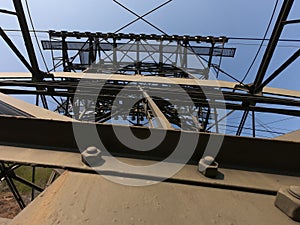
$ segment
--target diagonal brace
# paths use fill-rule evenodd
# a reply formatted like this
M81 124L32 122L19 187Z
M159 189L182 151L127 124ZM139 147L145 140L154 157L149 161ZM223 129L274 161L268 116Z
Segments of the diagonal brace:
M259 91L260 91L266 86L273 80L283 71L291 64L300 56L300 49L299 49L285 62L272 74L256 89Z
M145 19L143 18L146 16L154 12L155 11L171 2L173 0L168 0L168 1L155 8L141 16L136 13L128 8L129 7L126 7L116 0L113 0L114 2L134 15L139 18L132 21L126 25L116 31L115 33L117 33L134 23L138 21L138 20L142 20L146 23L160 32L166 35L168 35L165 32Z

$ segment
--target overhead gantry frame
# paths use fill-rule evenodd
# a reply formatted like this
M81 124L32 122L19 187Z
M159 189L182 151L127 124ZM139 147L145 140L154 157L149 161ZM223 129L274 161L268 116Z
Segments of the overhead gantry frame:
M208 67L211 65L213 56L233 56L236 49L216 48L214 43L219 43L224 44L229 40L225 37L213 37L169 35L165 34L159 35L108 33L72 32L65 32L49 31L50 41L43 42L44 49L58 50L62 50L62 63L64 72L78 69L86 69L86 66L91 65L97 58L101 54L111 61L112 68L117 69L115 72L126 74L128 73L139 74L143 72L149 75L153 75L182 74L178 77L185 77L194 78L189 72L185 73L179 68L166 66L163 60L166 56L163 56L162 44L164 41L176 43L193 53L199 56L204 55L206 50L208 58L207 63ZM9 81L1 82L2 87L6 86L33 87L37 90L2 89L3 92L9 94L34 94L42 97L43 107L48 107L47 100L44 95L48 95L59 104L58 108L63 108L67 109L64 115L71 115L68 111L74 90L79 78L62 82L57 81L53 82L49 80L42 81L47 74L40 71L37 62L29 32L21 0L14 0L13 2L16 12L12 12L7 10L1 10L0 12L17 16L21 29L30 62L29 64L26 60L10 40L3 30L0 32L5 40L32 74L32 83L24 82ZM238 87L244 90L249 89L249 93L229 93L223 92L226 96L226 108L234 110L245 110L245 111L236 135L240 135L250 110L253 115L253 122L255 112L271 112L289 115L298 115L297 108L291 109L267 108L256 106L257 97L256 94L260 93L262 89L299 56L300 50L296 51L289 59L264 81L264 77L282 31L285 25L298 22L297 20L287 21L288 16L294 1L290 0L285 0L278 18L268 46L253 85ZM125 55L134 49L137 53L130 66L122 66L118 61L120 59L115 48L122 48L126 42L123 43L119 40L124 40L133 41L135 44L122 50ZM152 64L146 64L140 61L140 51L147 51L150 59L158 50L159 54L159 62ZM77 67L70 59L68 51L76 49L78 55L83 54L83 58L87 57L86 64L81 63L81 66ZM296 99L287 100L287 104L282 101L284 100L267 97L258 101L262 103L269 102L291 106L298 107L298 103ZM151 46L146 50L140 50L146 47L141 44L142 41L154 41L158 42L157 46ZM180 64L187 69L186 58L188 53L183 50L180 54L182 62ZM205 96L199 97L199 93L193 97L199 102L202 102L202 106L207 105ZM190 45L191 42L200 43L210 43L212 47L199 47ZM66 97L68 98L67 102L58 102L55 96ZM86 39L82 42L68 42L68 38ZM236 105L228 101L237 101L241 105ZM207 78L206 72L202 70L203 78ZM208 119L211 110L207 109L206 114ZM61 88L70 88L63 91L56 91ZM107 55L107 51L111 51L113 55ZM92 72L96 68L91 68L87 71ZM102 70L101 63L100 59L100 67ZM113 85L119 85L118 82ZM255 130L254 124L252 129Z
M124 99L130 97L139 99L142 95L142 101L135 104L129 114L131 117L143 115L150 123L154 124L151 118L156 118L157 128L166 130L168 134L166 139L160 149L168 149L168 145L178 139L179 129L174 129L174 125L198 132L188 132L189 135L197 135L204 139L208 137L208 133L213 126L218 133L218 123L223 120L217 113L215 109L225 107L231 110L227 115L235 110L246 111L236 134L241 135L249 111L253 111L253 124L255 124L254 112L263 112L295 116L300 117L300 94L282 91L278 93L269 91L272 96L265 96L266 90L265 86L276 77L299 56L299 49L289 59L264 81L264 77L282 31L284 25L299 22L298 20L287 21L287 17L293 4L293 0L286 0L284 3L253 86L240 86L241 91L237 91L235 84L225 85L212 85L207 81L203 81L201 86L191 74L165 63L169 58L163 55L163 41L177 43L173 48L184 47L180 54L180 64L183 69L188 69L187 62L188 51L199 56L208 55L207 65L208 69L212 64L212 56L234 56L235 48L216 48L215 43L225 43L229 40L225 37L180 36L133 34L62 32L50 31L50 41L43 42L44 48L50 50L61 50L61 61L54 65L62 65L64 71L85 70L96 61L100 54L110 61L112 70L120 74L107 79L107 75L75 73L53 74L52 79L44 79L50 76L40 71L30 36L21 0L13 0L16 12L0 10L0 12L17 16L21 29L30 63L24 57L1 28L0 34L22 62L31 73L31 79L4 79L0 81L1 92L8 94L20 94L42 96L49 96L56 102L65 115L85 118L81 111L70 106L78 99L74 99L77 85L82 78L91 76L90 80L92 84L83 92L79 93L79 107L81 99L86 100L96 97L98 101L86 104L95 104L97 123L97 129L107 131L102 134L107 141L113 135L110 125L104 123L116 116L122 115L120 110L115 114L111 114L111 106L117 94L131 82L138 85L127 89ZM298 143L245 138L241 139L235 137L225 136L225 146L219 157L225 164L232 165L239 161L240 166L257 167L267 170L280 169L277 165L286 166L287 172L293 171L298 166L297 161L299 153L296 149ZM9 132L2 130L1 141L7 141L11 144L32 145L58 149L67 146L73 151L77 151L73 138L64 138L65 134L73 136L64 130L71 131L73 121L67 122L37 119L0 117L2 123L20 130ZM16 176L14 171L20 164L5 164L1 162L1 177L7 180L22 209L25 205L13 185L12 178L20 181L39 191L43 190L32 182L26 181ZM167 92L170 97L178 95L173 88L174 84L180 86L192 100L196 107L191 109L185 99L169 104L168 99L160 99L155 97ZM125 56L134 49L136 54L129 65L120 64L117 52L118 48L122 50ZM69 55L70 50L77 50L76 57L82 53L82 57L88 56L86 61L76 66ZM160 53L157 63L142 63L141 51L148 52L148 58L152 58L155 53ZM140 122L136 122L132 128L137 133L147 136L149 130L142 128ZM97 82L104 83L103 91L98 95L88 89L97 88ZM118 154L126 148L113 142L111 150ZM275 151L287 146L288 153L294 156L291 160L286 155L282 158L280 151ZM29 125L45 128L42 133L37 129L33 130L31 134L26 134ZM201 42L210 43L210 47L191 46L190 42ZM199 141L199 150L191 159L194 164L199 161L199 152L203 150ZM206 94L214 95L214 89L222 93L223 98L208 98ZM170 74L181 79L174 78L173 82L169 82L159 76ZM184 115L189 115L189 119L178 120L178 110L182 110ZM126 44L119 41L123 39L135 42L125 49L121 48ZM140 77L141 72L157 76L149 79ZM148 45L148 49L143 50L146 41L155 41L159 44ZM66 38L77 38L86 40L82 42L70 42ZM48 138L56 136L59 141L58 145L53 146L53 142ZM167 152L157 151L155 156L162 159ZM125 156L136 154L131 149L127 149ZM239 154L241 148L249 154L252 158L247 158L247 154ZM203 78L207 79L207 71L201 71ZM260 149L255 149L248 143L255 143ZM61 103L54 97L67 98ZM255 162L257 154L263 155L260 160ZM44 107L47 107L47 98L43 97ZM154 156L146 153L145 157L149 159ZM153 132L161 132L152 126ZM15 161L6 157L6 162ZM93 72L94 68L90 68L88 72ZM57 127L63 128L57 133ZM255 127L253 127L253 136L255 136ZM268 158L271 154L277 157ZM40 163L49 166L48 162ZM131 77L126 73L135 74ZM54 41L53 38L62 38ZM235 149L232 144L239 147ZM175 52L169 51L171 55ZM257 106L263 104L268 106ZM64 168L65 165L58 165ZM34 161L30 161L34 166Z

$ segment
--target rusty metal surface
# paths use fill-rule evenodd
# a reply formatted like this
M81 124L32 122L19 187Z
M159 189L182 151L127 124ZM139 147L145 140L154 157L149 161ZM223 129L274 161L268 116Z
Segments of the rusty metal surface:
M180 135L185 135L188 137L198 138L196 149L189 162L191 164L198 164L199 161L203 154L210 135L216 138L220 135L195 132L190 132L175 130L167 130L165 138L154 150L148 151L136 151L121 143L116 136L115 128L122 132L128 132L126 126L118 125L85 123L65 121L45 120L33 118L25 118L4 116L0 116L0 124L7 129L0 129L0 143L5 145L33 147L39 146L45 149L54 149L59 151L78 152L77 144L73 132L73 126L80 126L85 136L83 138L87 146L93 145L100 148L98 140L93 139L89 134L90 130L95 126L102 141L102 143L111 154L118 156L136 158L141 158L149 160L160 160L164 159L172 153ZM221 167L226 167L250 170L255 169L260 172L285 173L295 173L299 175L300 171L300 165L298 160L300 156L299 146L300 142L293 142L269 139L264 139L230 136L224 136L223 143L216 159L220 164ZM157 136L164 134L164 130L156 129L149 129L141 127L130 127L131 131L135 134L138 134L140 138L149 137L149 133L155 132ZM175 158L176 162L181 162L181 158ZM30 127L30 132L27 131Z
M0 148L0 160L2 161L22 164L27 165L35 165L56 168L62 168L86 170L91 170L86 166L81 162L81 156L79 152L77 153L68 152L60 151L53 151L44 149L32 148L26 148L9 146L5 146L1 145Z
M136 82L159 83L168 83L175 84L203 86L213 87L217 86L223 88L234 89L236 82L221 81L201 80L193 79L175 78L153 77L142 76L136 75L137 76L121 75L95 74L91 73L82 73L60 72L54 73L54 77L59 78L81 78L83 77L87 79L92 79L115 80ZM294 97L300 98L300 92L298 91L267 87L263 88L263 93L283 96ZM31 78L31 74L22 72L18 73L12 72L0 72L0 79L25 78Z
M1 115L18 116L28 117L32 117L33 116L21 110L12 106L11 105L4 102L0 100L0 113Z
M174 129L168 120L165 116L161 111L154 101L149 95L146 91L142 90L143 92L144 97L146 100L149 106L153 113L157 124L159 128L168 129Z
M5 103L10 106L19 110L34 117L44 119L55 120L70 121L74 121L74 120L70 118L48 110L42 108L26 102L7 95L0 93L0 101Z
M9 225L11 221L11 219L4 218L0 218L0 225Z
M300 140L300 130L296 130L296 131L291 132L281 136L279 136L273 139L279 140L283 140L290 141L299 142Z
M176 78L154 77L141 76L137 75L136 76L116 75L99 74L83 73L74 73L58 72L53 74L56 77L83 78L88 79L93 79L116 80L136 82L157 83L168 83L175 84L203 86L214 87L219 87L223 88L234 89L237 84L236 82L221 81L205 80L194 79ZM300 98L300 92L298 91L282 89L269 87L265 87L262 92L266 94L271 94L284 96L288 96ZM1 78L1 73L0 76Z
M30 78L32 77L31 73L27 72L0 72L0 78L3 79L7 79L22 78Z
M300 185L300 177L266 173L249 171L221 168L219 170L219 174L216 179L208 178L198 172L196 168L189 165L187 165L175 175L172 177L182 181L193 181L202 183L215 184L221 184L225 186L223 187L230 186L254 189L258 191L261 190L266 190L275 192L278 191L281 186L288 186L292 184Z
M97 175L84 174L67 172L60 177L33 202L13 220L11 221L11 225L23 225L84 224L94 225L99 224L162 224L166 225L171 224L196 224L203 225L218 224L222 225L226 224L253 225L259 224L270 225L279 224L291 225L298 224L290 219L274 206L275 197L271 196L234 191L167 183L162 183L155 185L144 187L136 187L124 186L113 183Z
M211 179L204 176L197 171L197 166L191 165L186 165L176 174L172 177L176 182L181 183L192 182L196 185L200 186L215 185L221 185L225 188L232 188L236 189L241 188L253 189L253 191L263 191L274 192L278 191L281 186L300 185L300 177L247 171L219 168L220 173L216 179ZM91 168L86 166L81 160L81 155L77 153L54 151L42 149L26 148L7 146L0 146L0 161L18 163L28 165L33 165L45 167L59 168L78 171L85 173L95 173ZM104 166L100 169L103 173L118 176L122 175L128 177L132 175L147 176L139 171L134 174L125 174L121 171L117 171L113 164L109 166ZM130 165L143 166L151 164L156 162L145 160L141 160L125 158L117 158L120 160ZM109 156L103 156L104 160ZM156 177L160 177L159 173Z

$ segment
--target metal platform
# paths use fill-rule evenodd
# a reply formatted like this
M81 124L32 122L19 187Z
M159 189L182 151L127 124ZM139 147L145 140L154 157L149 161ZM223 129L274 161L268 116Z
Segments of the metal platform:
M281 224L290 225L298 224L287 217L274 206L274 196L228 190L216 189L191 185L170 183L166 182L142 188L125 186L113 183L97 175L66 172L51 186L13 220L9 225L36 224L41 225L64 224L150 224L199 224L203 225L218 224L237 224L241 225L252 224L261 224L270 225L277 224L279 220Z

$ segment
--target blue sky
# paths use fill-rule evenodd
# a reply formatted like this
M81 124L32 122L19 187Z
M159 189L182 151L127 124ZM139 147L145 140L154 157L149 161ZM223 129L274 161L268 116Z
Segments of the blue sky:
M210 35L217 36L222 35L230 37L262 37L269 21L276 0L254 0L250 1L238 0L228 0L224 1L216 0L172 0L174 1L145 18L169 34ZM125 24L136 18L135 16L127 12L111 0L88 0L84 1L74 0L54 0L48 1L28 0L35 27L38 30L68 30L113 32ZM235 59L225 59L223 62L223 69L237 77L241 77L245 74L258 47L258 42L231 40L227 46L238 48ZM283 87L283 82L286 88L297 90L300 82L296 78L295 74L300 66L300 60L298 60L284 73L282 77L273 82L272 86L279 87ZM164 2L165 1L133 0L121 0L120 2L127 6L139 14L145 13ZM10 63L0 62L0 67L2 71L17 71L24 70L23 66L16 59L9 51L2 40L0 44L1 49L0 58L9 57ZM271 65L269 72L273 71L285 58L289 57L296 48L280 47ZM143 22L144 21L140 21L121 32L152 33L158 33L154 29ZM16 20L13 16L1 15L0 18L2 28L13 29L18 28ZM285 30L283 37L296 39L300 37L300 25L289 25ZM300 4L296 0L291 15L291 19L295 19L300 18ZM1 8L12 9L11 0L2 0ZM251 72L247 81L251 82L257 71L258 60L256 65ZM18 43L20 43L20 38L18 33L8 33ZM300 46L300 43L281 43L280 46L285 45ZM39 33L39 37L45 39L48 37ZM279 6L281 5L283 1L279 1ZM18 46L22 49L22 43Z
M251 37L262 38L267 26L276 0L228 0L224 1L218 0L172 0L174 1L145 18L169 34L186 34L191 35L241 37ZM111 0L42 0L28 0L29 6L36 30L56 30L113 32L137 17L127 12ZM256 41L250 41L230 40L226 47L237 47L236 58L224 58L222 65L222 69L238 78L243 77L251 63L260 43ZM296 90L300 90L300 60L298 59L275 80L269 86ZM27 71L12 53L2 40L0 40L0 71ZM271 73L287 58L300 48L300 42L292 42L290 43L280 43L267 74ZM119 1L140 15L165 2L161 0L120 0ZM143 22L140 21L121 32L125 33L159 33ZM7 15L0 15L0 26L4 29L18 29L16 17ZM300 24L286 26L282 38L300 39ZM295 1L294 6L290 15L290 19L300 19L300 1ZM263 50L245 82L251 83L254 79L263 52ZM9 32L9 36L16 42L20 49L24 49L19 33ZM13 9L11 0L1 0L0 9ZM40 39L47 39L47 34L38 34ZM275 17L276 18L283 0L280 0ZM292 127L299 128L299 123L295 123ZM224 75L219 78L229 80Z

